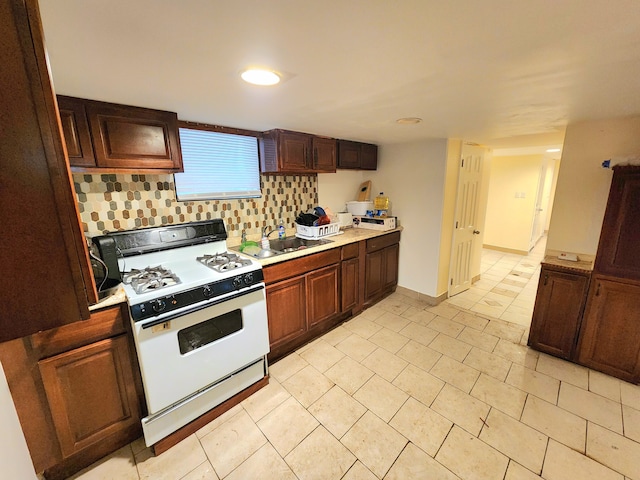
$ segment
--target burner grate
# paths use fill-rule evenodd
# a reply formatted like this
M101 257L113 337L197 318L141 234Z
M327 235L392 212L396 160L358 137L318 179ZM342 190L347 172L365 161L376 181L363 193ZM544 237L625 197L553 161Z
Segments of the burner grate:
M218 272L224 272L252 264L251 260L242 258L237 254L229 252L224 252L213 255L205 255L197 258L197 261L210 268Z
M181 283L180 279L169 270L161 266L149 267L142 269L133 269L123 275L123 283L130 284L134 291L138 294L144 293L175 285Z

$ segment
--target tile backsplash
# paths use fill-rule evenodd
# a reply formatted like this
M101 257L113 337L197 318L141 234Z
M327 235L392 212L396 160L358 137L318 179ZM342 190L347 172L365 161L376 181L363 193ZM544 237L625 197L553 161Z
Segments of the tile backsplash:
M89 174L75 173L73 177L83 229L86 235L93 236L115 231L182 223L218 218L224 219L229 237L239 237L243 228L250 237L259 235L264 226L277 226L282 218L286 228L292 228L297 215L316 206L318 201L317 175L261 175L262 198L180 202L176 198L173 175Z

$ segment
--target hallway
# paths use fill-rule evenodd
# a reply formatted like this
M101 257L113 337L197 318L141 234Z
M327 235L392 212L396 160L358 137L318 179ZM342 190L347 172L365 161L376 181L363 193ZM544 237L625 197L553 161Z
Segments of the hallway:
M531 321L540 271L540 263L544 256L547 236L540 239L536 245L528 255L519 255L487 249L483 249L481 263L481 279L474 283L470 289L450 298L446 302L471 311L521 325L528 329Z

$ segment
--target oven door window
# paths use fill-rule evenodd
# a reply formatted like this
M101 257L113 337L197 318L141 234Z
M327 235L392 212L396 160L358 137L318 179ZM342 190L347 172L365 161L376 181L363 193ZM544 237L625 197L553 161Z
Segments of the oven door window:
M235 310L186 328L178 332L178 338L180 353L185 354L207 345L242 329L242 313L240 308Z

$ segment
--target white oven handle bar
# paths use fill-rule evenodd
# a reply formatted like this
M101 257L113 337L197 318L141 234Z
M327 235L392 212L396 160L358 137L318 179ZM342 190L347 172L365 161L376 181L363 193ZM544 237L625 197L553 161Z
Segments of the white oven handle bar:
M263 283L258 285L238 292L215 298L204 303L199 304L180 311L174 312L163 317L152 319L144 323L140 322L142 329L147 329L185 315L202 309L247 295L264 289L265 287Z

